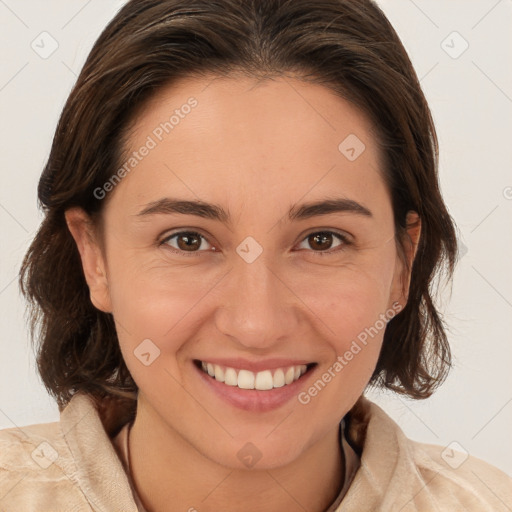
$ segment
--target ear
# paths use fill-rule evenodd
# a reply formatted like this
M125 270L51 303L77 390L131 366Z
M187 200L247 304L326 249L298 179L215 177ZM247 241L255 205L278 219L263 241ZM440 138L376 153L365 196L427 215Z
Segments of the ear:
M406 230L402 242L403 248L397 258L397 263L395 269L395 275L393 279L392 292L392 303L399 302L403 310L408 299L412 267L417 251L420 239L421 231L421 220L417 212L411 210L407 213L406 220Z
M89 288L91 301L96 308L106 313L112 312L112 310L106 268L106 262L90 217L83 209L75 207L65 211L65 217L68 228L75 241L80 255L85 278Z

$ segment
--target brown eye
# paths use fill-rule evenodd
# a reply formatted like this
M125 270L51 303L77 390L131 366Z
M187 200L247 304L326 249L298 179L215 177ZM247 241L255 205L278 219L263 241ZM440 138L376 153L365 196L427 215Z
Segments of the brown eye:
M203 241L207 243L205 238L201 235L199 233L182 231L174 234L168 237L162 242L168 245L177 252L199 252L202 245Z
M177 241L178 247L182 250L196 250L201 246L201 242L200 237L194 234L186 234L182 235L177 235Z
M314 252L322 253L334 248L332 247L343 249L343 246L350 245L348 240L344 235L329 231L318 232L312 233L305 238L302 243L306 242L309 247L305 249L311 248Z
M333 238L332 234L326 233L319 233L317 234L311 235L308 237L310 240L310 245L313 249L322 250L326 250L330 249L333 242Z

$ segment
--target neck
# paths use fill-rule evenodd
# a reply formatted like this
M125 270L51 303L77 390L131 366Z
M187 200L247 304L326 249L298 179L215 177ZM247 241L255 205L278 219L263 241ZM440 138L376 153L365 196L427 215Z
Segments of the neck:
M148 512L158 512L168 510L171 502L172 509L193 512L233 512L243 510L247 512L283 512L325 511L338 495L343 484L344 463L340 447L338 426L307 450L297 459L283 466L270 469L241 470L222 466L199 452L178 433L166 425L161 428L155 428L155 422L145 413L146 409L138 408L137 415L130 432L129 445L131 475L141 501Z

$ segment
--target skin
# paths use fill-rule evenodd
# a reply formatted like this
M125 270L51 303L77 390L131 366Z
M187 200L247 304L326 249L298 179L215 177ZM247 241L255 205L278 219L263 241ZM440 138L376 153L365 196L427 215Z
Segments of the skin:
M173 502L173 510L232 511L325 510L338 494L343 473L338 436L339 422L363 392L377 363L384 330L380 331L306 406L294 398L272 412L244 411L225 402L205 386L191 362L195 359L241 357L252 361L275 357L303 359L316 363L316 376L300 389L305 390L348 350L353 340L396 303L405 306L410 278L397 251L390 196L382 177L379 151L369 121L359 110L323 86L305 83L292 76L257 82L249 78L187 78L159 91L139 116L127 144L130 152L141 147L155 128L193 95L199 103L107 196L102 218L102 237L79 208L66 211L67 224L78 246L93 305L113 314L124 359L139 388L137 415L129 438L133 478L145 506L151 511L163 511ZM204 201L222 206L231 216L230 223L175 213L137 216L149 203L165 197ZM291 222L286 215L292 205L335 197L351 198L372 211L371 217L344 211ZM404 255L412 264L420 234L419 219L411 211ZM355 161L349 161L337 147L350 134L356 134L367 148ZM159 246L164 237L189 229L206 237L187 253L177 237ZM235 250L250 235L264 250L254 262L248 264ZM133 353L144 339L151 339L161 354L147 367ZM247 442L254 443L262 457L253 468L246 468L236 455ZM348 235L353 243L345 244L334 236L318 248L311 235L328 230Z

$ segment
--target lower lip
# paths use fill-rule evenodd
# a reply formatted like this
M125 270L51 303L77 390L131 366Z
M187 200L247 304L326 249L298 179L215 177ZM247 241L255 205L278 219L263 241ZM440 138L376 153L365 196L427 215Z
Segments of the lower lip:
M193 362L193 366L203 381L211 389L222 399L232 405L240 409L256 412L264 412L274 410L280 407L299 394L300 390L309 379L316 368L311 368L297 380L290 384L268 390L245 390L235 386L230 386L216 380L200 369Z

